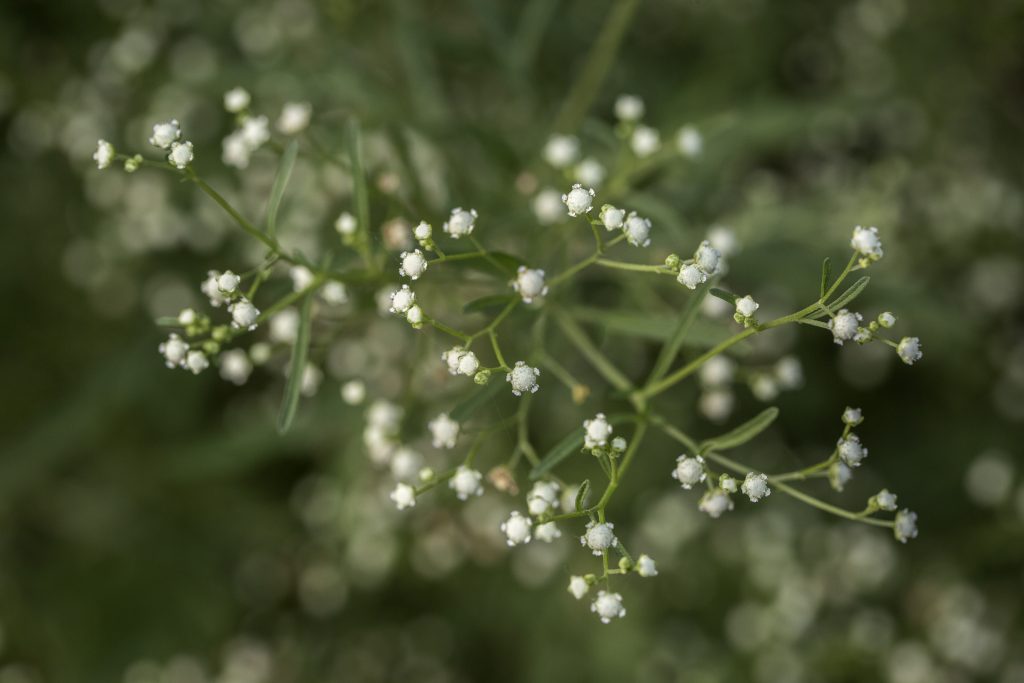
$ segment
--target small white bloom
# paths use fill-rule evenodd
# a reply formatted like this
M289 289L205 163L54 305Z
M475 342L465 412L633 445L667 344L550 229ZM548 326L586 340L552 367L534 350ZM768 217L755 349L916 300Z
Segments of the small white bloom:
M750 378L749 385L752 393L758 400L766 402L774 400L779 395L779 388L775 379L771 376L764 373L758 373Z
M332 281L325 284L321 290L320 294L324 301L330 305L339 306L347 303L349 299L347 289L342 282Z
M528 493L526 498L528 510L531 515L539 516L559 507L560 503L559 498L559 486L556 482L541 481L537 481Z
M726 492L720 489L716 489L707 492L703 495L699 503L699 510L708 514L711 518L716 519L726 512L732 510L734 506L732 500Z
M480 365L475 353L471 351L465 351L459 358L457 371L460 374L471 377L475 375Z
M846 309L841 309L828 323L828 328L833 334L835 343L842 346L845 341L852 340L857 333L858 326L863 317L858 313L852 312Z
M605 551L613 547L617 542L614 532L614 524L608 523L598 523L591 521L587 523L584 535L580 537L581 545L588 547L595 556L600 556Z
M568 135L560 135L556 134L551 136L546 143L543 152L544 159L552 166L558 169L566 168L576 161L579 155L579 142L576 137Z
M624 210L609 204L602 205L599 217L606 230L610 231L622 228L624 224L626 213Z
M756 311L759 307L759 304L749 295L737 299L735 303L736 312L745 318L749 318L753 316Z
M450 418L447 413L441 413L427 424L432 436L432 445L436 448L445 448L450 449L454 447L460 431L460 426L458 422Z
M356 232L357 226L356 218L350 212L342 212L335 221L334 226L336 231L343 236L351 236Z
M923 357L920 340L918 337L903 337L899 343L897 348L897 352L902 361L908 365L912 365Z
M193 144L189 141L185 141L184 143L176 142L171 143L168 161L178 169L181 170L185 169L194 159Z
M701 284L707 281L707 275L704 271L694 264L687 264L681 268L677 277L677 281L685 286L689 289L694 290Z
M313 284L315 277L312 271L307 267L303 265L294 265L289 270L289 276L292 282L294 292L302 291L308 288Z
M97 145L97 148L92 157L96 163L99 170L108 168L116 155L116 151L112 144L100 138Z
M460 207L453 209L449 218L443 225L443 230L454 239L472 234L477 216L476 209L464 210Z
M512 391L515 396L520 396L525 392L534 393L539 389L538 378L541 371L537 368L528 366L524 361L517 361L511 371L506 374L506 381L512 385Z
M390 467L392 475L396 481L403 482L409 482L414 481L417 477L423 461L422 457L419 453L412 449L407 447L401 447L395 450L391 458Z
M710 276L717 273L721 259L721 253L713 246L709 240L704 240L700 244L694 254L694 261L698 267Z
M774 374L780 386L784 389L795 389L800 387L803 383L804 378L802 365L799 359L794 356L786 356L778 360L774 368Z
M276 125L278 130L285 135L295 135L308 127L312 113L312 105L307 102L289 102L284 105L281 113Z
M166 341L161 343L158 348L160 354L164 356L166 366L170 368L183 366L187 352L189 351L189 344L176 334L172 333Z
M606 171L603 165L595 159L588 157L580 162L575 169L575 177L581 183L588 186L596 186L600 185L606 176Z
M278 343L293 344L297 338L300 319L299 311L292 307L284 309L275 314L270 320L269 329L269 338L273 341Z
M863 420L863 414L861 409L858 408L846 407L842 415L842 422L850 427L859 425Z
M870 260L875 261L879 259L883 256L883 251L881 241L878 235L878 231L876 227L871 227L865 228L861 226L855 226L851 242L851 247L860 254Z
M226 136L222 141L222 161L225 165L237 168L241 170L246 169L249 164L252 152L251 148L239 129Z
M561 221L565 215L560 192L552 188L546 188L538 193L532 200L532 208L537 219L542 224L548 225L557 223Z
M640 97L629 94L624 94L617 97L614 107L615 116L621 121L630 122L634 122L639 120L643 117L645 110L645 106L643 101Z
M414 304L406 311L405 316L407 320L413 328L417 329L422 326L423 314L420 306Z
M732 412L735 401L735 397L732 391L726 388L715 388L701 393L698 404L701 413L710 420L717 423L724 422Z
M380 399L373 402L369 407L367 411L367 422L371 425L378 427L388 432L397 432L404 414L403 408L383 399Z
M248 146L250 151L254 151L270 139L269 123L266 116L259 116L257 117L249 117L245 119L239 132L242 138Z
M641 554L638 558L636 564L636 571L641 577L646 578L657 576L658 572L656 568L656 564L653 558L645 554Z
M853 475L852 469L844 463L840 461L834 463L829 467L828 474L829 481L832 488L837 491L842 492L846 484L852 479Z
M228 306L228 310L232 316L232 326L236 328L249 330L250 331L256 329L258 319L260 312L249 300L243 297Z
M478 471L472 469L464 465L457 467L456 472L449 481L449 487L455 492L458 499L464 501L473 496L479 496L483 494L483 488L481 484L483 474Z
M228 270L217 276L217 286L221 293L228 294L235 292L240 284L241 278L230 270Z
M507 520L501 524L500 529L506 536L506 541L508 546L513 546L528 543L532 537L531 532L533 521L528 517L523 515L517 511L513 511Z
M607 421L606 417L603 413L599 413L592 419L586 420L582 423L585 431L584 446L589 449L606 446L613 431L612 425Z
M449 374L454 375L459 374L459 365L462 357L466 352L464 348L460 346L456 346L451 349L442 353L441 357L443 362L446 364Z
M719 488L728 493L736 493L739 489L739 483L735 478L727 474L722 474L719 478Z
M858 436L851 433L846 438L840 439L837 443L838 454L842 461L850 467L857 467L868 454L868 449L863 446Z
M660 134L656 129L643 125L639 125L634 131L630 140L630 147L635 155L642 158L647 157L657 152L661 146Z
M530 269L522 265L518 268L516 280L513 283L513 288L522 298L525 303L532 303L534 299L547 295L548 289L545 283L545 271L541 269Z
M423 254L419 249L409 252L402 252L400 256L401 262L399 274L404 277L408 277L414 281L424 274L428 267L428 263Z
M591 611L596 613L599 616L602 623L607 624L614 618L620 618L626 616L626 610L623 606L622 597L619 593L613 593L602 590L598 594L591 606Z
M704 466L704 460L702 456L690 457L684 454L677 457L677 464L672 473L672 477L676 479L684 489L690 489L695 485L704 481L706 477Z
M251 96L243 87L236 87L224 93L224 108L230 113L239 113L247 108L251 102Z
M895 511L897 508L897 496L886 489L881 489L873 498L879 509L886 511Z
M432 237L432 227L428 222L422 221L414 227L413 232L416 239L421 242L422 242Z
M730 357L719 355L711 358L702 365L699 371L699 378L702 386L710 387L727 385L733 381L736 369L736 363Z
M166 149L170 148L171 144L179 139L181 135L180 127L177 120L169 120L171 121L155 124L153 127L153 133L149 140L150 144L162 149Z
M390 494L390 498L395 504L398 510L403 510L415 506L416 502L416 495L415 490L411 485L403 483L398 483Z
M365 400L366 392L365 383L361 380L351 380L342 385L340 390L343 401L349 405L356 405L360 404Z
M739 248L739 244L733 229L727 226L721 225L715 225L710 228L708 232L708 240L711 246L715 248L722 256L729 256L736 253Z
M627 448L627 442L625 438L620 436L614 438L611 442L611 446L613 450L620 453L625 451Z
M749 497L750 502L755 503L770 495L772 491L768 485L768 478L766 474L750 472L746 476L741 486L741 492Z
M562 195L562 201L566 206L571 217L576 217L591 211L595 191L591 188L584 188L581 184L575 183L568 193Z
M391 303L390 312L398 314L405 314L415 303L415 293L410 289L408 285L403 284L401 288L392 293L390 299Z
M894 532L896 539L902 543L906 543L908 540L916 538L918 534L917 523L917 514L907 509L898 511L895 517Z
M590 587L588 583L583 576L573 575L570 579L567 590L578 600L585 596L588 592Z
M638 247L647 247L651 241L649 236L651 227L651 221L647 218L640 217L632 211L627 218L623 229L629 244Z
M561 537L561 533L555 522L550 521L539 525L538 525L535 531L535 535L538 540L546 543L550 543Z
M194 374L197 375L204 370L209 367L209 362L205 353L199 350L189 350L185 359L185 367Z
M884 312L879 315L877 319L880 326L884 328L890 328L894 326L897 320L895 315L890 312Z
M180 325L187 326L194 324L197 320L198 316L195 310L190 308L187 308L180 311L177 317L177 321Z
M219 358L220 375L223 379L239 386L245 384L251 374L253 369L253 365L247 353L241 349L231 349L221 354Z
M701 154L703 146L703 140L699 131L694 126L689 125L681 127L676 137L676 145L681 154L689 158L694 158Z

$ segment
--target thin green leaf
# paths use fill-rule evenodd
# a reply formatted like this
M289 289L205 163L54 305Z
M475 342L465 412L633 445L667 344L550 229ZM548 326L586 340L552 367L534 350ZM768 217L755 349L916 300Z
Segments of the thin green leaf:
M370 234L370 215L368 187L362 154L360 125L358 120L353 117L348 120L346 140L350 162L353 185L353 192L358 230L360 234L359 247L364 262L369 267L372 261L372 256L369 248Z
M502 378L493 375L488 384L481 387L454 407L449 414L452 419L460 422L469 418L490 401L499 393L505 384Z
M281 435L288 431L295 416L300 396L302 381L306 365L310 340L312 295L307 293L300 308L300 317L297 335L292 351L289 367L288 377L278 419L278 431Z
M734 306L738 296L728 291L718 288L710 288L710 294L731 304Z
M582 511L586 504L586 500L591 488L591 484L589 479L585 479L581 484L577 492L575 499L575 511Z
M825 294L828 288L828 283L831 270L831 261L829 257L826 257L823 261L822 266L820 288L820 297L824 297Z
M754 438L772 424L779 414L779 410L776 406L765 410L755 417L727 433L714 437L703 442L700 446L700 451L705 452L709 450L725 450L737 447L746 443Z
M298 151L298 140L293 140L286 148L282 156L274 182L272 187L267 210L267 233L271 238L276 237L277 217L284 193L293 170Z
M829 308L833 310L837 310L842 308L849 304L861 294L871 279L867 276L863 276L838 297L828 304ZM808 316L814 319L822 318L828 314L824 311L820 311Z
M464 313L472 313L498 311L504 308L512 299L513 295L489 295L473 300L464 305L463 310Z

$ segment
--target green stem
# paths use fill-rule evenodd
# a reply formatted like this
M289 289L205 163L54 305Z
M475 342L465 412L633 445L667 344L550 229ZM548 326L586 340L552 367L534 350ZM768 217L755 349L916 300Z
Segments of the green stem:
M608 382L621 391L627 392L632 389L632 385L628 378L617 369L593 344L579 325L561 310L553 312L555 320L566 336Z

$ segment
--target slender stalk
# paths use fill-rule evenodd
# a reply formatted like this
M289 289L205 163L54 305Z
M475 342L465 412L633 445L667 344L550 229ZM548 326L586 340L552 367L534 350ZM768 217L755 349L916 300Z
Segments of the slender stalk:
M555 311L554 316L556 322L566 336L608 382L621 391L630 391L632 387L631 381L609 361L594 345L575 321L561 311Z

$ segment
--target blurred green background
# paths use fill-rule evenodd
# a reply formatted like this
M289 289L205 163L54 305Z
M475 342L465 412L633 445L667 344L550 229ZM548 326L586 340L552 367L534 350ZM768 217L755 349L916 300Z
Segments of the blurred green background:
M606 627L564 592L567 574L590 569L568 528L560 546L507 553L494 529L513 499L456 505L442 494L406 519L395 514L360 445L363 416L338 397L340 381L364 375L374 396L394 397L414 358L439 353L445 340L419 341L407 328L379 318L342 326L338 341L318 351L327 376L287 437L273 432L282 379L259 371L245 388L164 369L153 319L194 300L207 269L235 263L244 244L205 196L156 173L97 172L90 158L99 136L141 152L151 123L176 116L196 145L196 167L258 216L277 165L273 154L258 155L245 173L230 172L219 162L220 140L232 127L220 104L224 90L242 84L268 116L290 98L314 104L314 133L326 149L341 149L343 117L353 113L364 122L372 176L381 188L397 173L406 194L373 193L376 222L434 216L459 203L480 210L482 239L517 254L545 249L522 173L564 190L537 155L614 2L602 0L279 1L107 0L54 3L13 0L0 7L0 194L3 208L0 451L0 681L248 682L271 681L595 681L1024 682L1024 478L1020 477L1024 408L1024 196L1024 4L1012 1L642 0L586 119L575 132L595 152L611 137L612 103L620 92L639 94L667 146L681 124L695 124L704 136L703 154L643 177L629 200L655 220L651 260L692 249L713 224L731 225L743 248L730 262L729 285L782 312L814 297L821 258L843 259L853 224L879 225L887 250L858 306L871 314L891 309L924 344L925 360L909 369L884 349L837 347L817 329L783 330L747 350L754 366L790 352L803 360L804 386L772 400L783 411L776 427L742 454L765 465L810 462L832 448L844 405L862 406L871 458L839 502L854 508L884 484L920 514L921 538L901 547L884 531L831 519L778 496L709 524L668 477L676 447L656 439L616 498L614 516L624 536L659 559L658 579L622 583L628 617ZM346 180L312 162L297 168L286 210L295 241L322 239L349 198ZM579 410L553 385L532 426L542 448L603 406L600 390ZM679 288L615 294L597 275L580 296L589 305L638 305L628 297L650 295L649 309L672 314ZM606 349L639 374L652 347L591 327ZM693 389L675 395L670 413L696 434L711 435L723 429L698 416ZM761 408L748 389L737 387L735 421ZM409 406L417 417L439 410L426 393Z

